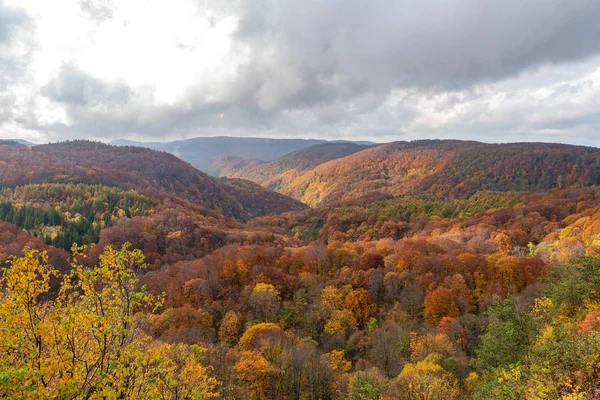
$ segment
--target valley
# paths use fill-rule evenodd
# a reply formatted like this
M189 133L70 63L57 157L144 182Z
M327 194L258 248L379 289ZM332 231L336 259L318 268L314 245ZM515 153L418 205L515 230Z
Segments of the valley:
M110 376L128 376L132 389L156 394L163 390L153 382L170 379L164 388L196 391L202 398L263 399L298 398L414 399L423 390L436 399L492 399L529 393L540 385L556 394L573 392L573 375L579 392L597 393L597 369L588 359L598 357L597 284L600 280L600 150L590 147L532 143L494 145L459 141L424 141L381 144L326 143L299 149L270 162L246 161L240 156L222 158L211 166L221 177L212 177L168 153L137 147L108 145L84 140L33 146L12 142L0 143L0 261L4 267L0 302L1 338L16 338L21 349L31 345L30 339L16 332L31 332L40 343L39 364L31 367L24 355L11 352L10 365L22 365L26 374L11 369L0 384L1 391L21 390L41 373L48 385L34 396L61 395L80 380L85 363ZM91 321L102 321L104 333L123 344L89 348L84 354L57 341L57 335L82 347L100 333ZM125 381L106 382L100 375L79 389L92 393L130 388ZM112 316L95 313L95 298L110 304ZM50 374L56 363L75 372L69 377ZM27 302L17 294L36 286L35 301ZM112 367L92 364L111 356ZM36 326L27 325L27 314L36 313ZM17 345L0 339L4 351ZM124 349L132 355L128 361L121 359ZM495 384L510 377L510 386ZM82 332L72 337L62 329ZM133 305L131 309L122 308L125 299ZM132 365L141 372L126 372Z

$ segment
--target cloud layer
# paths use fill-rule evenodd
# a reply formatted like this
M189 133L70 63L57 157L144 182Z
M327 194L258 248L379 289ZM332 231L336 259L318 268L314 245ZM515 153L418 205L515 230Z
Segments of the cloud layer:
M31 44L28 39L26 32L30 22L26 14L18 10L7 8L2 0L0 0L0 124L3 124L13 118L15 110L18 106L15 92L15 88L21 83L27 73L25 71L28 64Z
M400 140L430 137L449 137L493 141L538 140L600 145L600 43L600 7L595 0L560 1L554 0L468 2L453 0L414 1L309 0L302 2L283 0L183 0L175 2L75 0L61 2L61 10L35 0L13 0L14 4L0 2L0 68L4 79L0 81L0 137L18 136L40 141L80 137L108 140L119 137L159 140L218 134L281 137L316 137L381 140Z

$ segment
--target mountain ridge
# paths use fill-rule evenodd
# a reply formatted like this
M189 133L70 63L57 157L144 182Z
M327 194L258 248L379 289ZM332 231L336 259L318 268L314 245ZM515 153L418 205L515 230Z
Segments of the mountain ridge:
M184 160L189 162L197 168L204 171L213 163L223 156L233 155L247 159L257 159L264 162L268 162L300 149L323 143L333 143L341 141L329 141L321 139L282 139L226 136L215 136L213 137L201 137L165 142L151 142L133 141L125 139L116 139L110 142L111 145L145 147L157 150L165 151L175 155Z
M522 191L541 191L568 186L587 186L600 183L600 150L592 147L547 143L514 143L492 144L470 141L448 140L422 140L410 142L393 142L370 147L346 156L326 161L287 180L280 180L276 185L257 177L257 172L265 165L259 165L241 175L299 200L314 207L334 201L356 198L372 193L378 193L395 196L420 196L458 198L466 198L479 190Z

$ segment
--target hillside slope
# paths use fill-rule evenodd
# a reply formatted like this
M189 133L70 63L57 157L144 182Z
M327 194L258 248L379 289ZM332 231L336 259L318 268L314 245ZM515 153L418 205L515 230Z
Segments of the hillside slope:
M557 144L529 143L493 144L448 140L428 140L411 142L395 142L374 147L321 164L288 181L282 180L275 184L266 182L262 185L274 187L281 193L291 196L312 206L338 200L348 200L375 193L397 196L403 195L440 198L467 198L479 190L514 191L542 191L571 186L588 186L600 183L600 150L595 148ZM254 181L261 182L260 178L252 177Z
M301 211L307 209L307 205L290 197L281 194L263 187L251 181L242 179L220 178L219 181L227 192L236 198L244 208L245 212L253 216L261 216L273 214L279 214L291 211Z
M319 144L293 152L268 163L258 163L253 160L246 160L235 157L226 157L215 162L212 167L219 172L219 176L247 179L274 190L283 188L300 176L304 173L313 169L319 165L329 161L348 156L368 148L369 146L348 142L336 142Z
M142 194L154 197L163 202L179 198L194 204L199 205L231 217L242 218L255 215L245 210L242 204L247 193L243 190L226 187L212 178L171 154L135 147L120 147L85 141L76 141L27 147L18 144L0 145L0 186L11 187L34 183L74 183L99 184L127 189L133 189ZM285 209L288 203L291 210L298 208L297 202L280 195L274 194L278 209ZM268 203L263 209L266 213L270 213Z
M247 172L263 164L263 161L256 159L248 159L233 155L227 155L218 159L205 169L206 173L212 176L219 177L223 177L238 178L242 176L246 176Z

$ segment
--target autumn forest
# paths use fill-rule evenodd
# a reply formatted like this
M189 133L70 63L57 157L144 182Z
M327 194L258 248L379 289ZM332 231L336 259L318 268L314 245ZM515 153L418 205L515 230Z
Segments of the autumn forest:
M0 398L17 399L256 399L323 400L600 399L600 149L590 147L537 143L488 144L454 140L429 140L375 144L340 142L317 143L269 161L224 155L202 171L171 154L144 148L80 140L33 146L0 140Z

